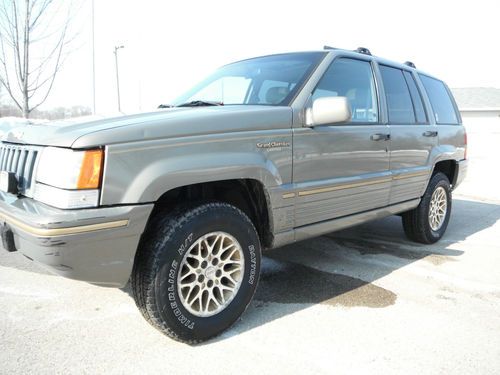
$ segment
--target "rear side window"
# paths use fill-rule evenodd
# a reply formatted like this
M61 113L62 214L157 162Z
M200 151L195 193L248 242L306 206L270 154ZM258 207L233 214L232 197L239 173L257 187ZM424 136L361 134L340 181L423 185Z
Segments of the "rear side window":
M433 78L420 74L419 76L428 95L434 114L435 119L437 124L457 124L459 123L457 114L451 98L447 89L443 82Z
M414 79L411 73L407 71L403 71L412 99L416 118L417 123L422 124L427 123L427 118L426 114L420 93L417 87Z
M411 96L402 70L382 65L381 64L380 69L388 106L389 122L393 124L416 124L416 119Z

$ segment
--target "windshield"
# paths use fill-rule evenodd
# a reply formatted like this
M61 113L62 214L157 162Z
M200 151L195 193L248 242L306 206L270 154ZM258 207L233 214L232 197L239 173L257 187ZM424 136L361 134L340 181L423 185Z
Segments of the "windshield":
M203 102L218 103L226 105L237 104L282 105L288 105L298 90L324 56L324 52L313 52L309 53L294 53L268 56L250 59L234 63L221 67L210 76L190 90L170 103L175 106L195 102Z

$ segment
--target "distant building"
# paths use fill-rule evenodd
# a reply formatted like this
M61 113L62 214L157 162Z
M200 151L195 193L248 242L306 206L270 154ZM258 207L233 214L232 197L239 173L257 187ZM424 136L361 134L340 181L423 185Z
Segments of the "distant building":
M455 88L451 89L456 100L465 125L470 125L495 124L500 126L500 89L494 88L488 88L479 87L475 88Z

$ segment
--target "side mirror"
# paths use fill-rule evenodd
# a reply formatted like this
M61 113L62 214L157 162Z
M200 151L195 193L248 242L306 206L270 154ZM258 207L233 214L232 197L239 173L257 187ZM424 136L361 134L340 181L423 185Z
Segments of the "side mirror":
M308 111L306 115L306 126L311 127L336 123L349 122L352 115L350 105L348 99L345 97L323 97L314 100L312 106Z

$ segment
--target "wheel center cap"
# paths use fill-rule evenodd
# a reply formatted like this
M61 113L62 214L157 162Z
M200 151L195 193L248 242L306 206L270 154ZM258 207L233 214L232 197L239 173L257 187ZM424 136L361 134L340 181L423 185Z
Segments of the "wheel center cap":
M211 266L206 269L205 274L206 278L210 279L208 280L213 280L215 278L216 268L212 266Z

